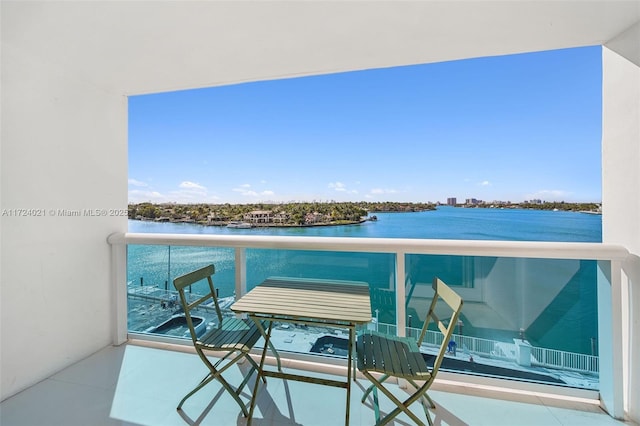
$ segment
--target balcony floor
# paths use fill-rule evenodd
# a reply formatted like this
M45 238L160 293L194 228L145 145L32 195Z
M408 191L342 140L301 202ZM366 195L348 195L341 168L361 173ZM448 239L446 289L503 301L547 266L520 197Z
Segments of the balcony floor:
M180 414L175 408L180 399L205 375L206 370L197 356L192 353L133 344L109 347L0 403L0 424L9 426L62 425L181 425L190 424L213 425L245 425L246 421L235 402L214 382L188 400ZM431 413L436 425L578 425L582 426L623 425L606 414L595 404L543 398L533 395L515 395L478 389L456 387L436 382L430 394L438 407ZM338 425L344 423L345 389L267 378L267 385L261 388L253 425ZM374 416L370 400L363 404L359 400L368 381L360 379L352 386L351 425L374 425ZM241 372L247 368L244 364L230 368L231 383L240 383ZM400 415L394 424L401 425L413 424L407 416ZM381 393L382 412L388 412L392 406ZM414 403L413 411L426 422L420 406ZM394 392L401 396L403 391L395 386ZM250 390L245 389L244 393L248 402Z

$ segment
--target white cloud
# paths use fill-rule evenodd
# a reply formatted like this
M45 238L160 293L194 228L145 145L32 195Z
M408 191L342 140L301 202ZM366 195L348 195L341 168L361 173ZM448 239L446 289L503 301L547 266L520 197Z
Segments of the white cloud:
M252 186L249 184L243 184L236 188L233 188L232 191L240 193L242 196L249 197L254 197L258 196L258 193L250 188Z
M350 194L358 194L357 190L351 190L346 187L348 186L341 182L331 182L328 184L328 188L332 189L335 191Z
M171 203L171 202L188 204L189 203L213 203L218 201L220 197L209 194L207 188L201 184L189 181L183 181L178 186L178 188L167 192L161 192L157 191L152 188L142 189L131 189L128 194L128 200L132 203L150 202L157 203ZM136 185L130 181L130 184ZM143 185L145 188L149 185ZM140 182L133 180L135 182Z
M137 179L128 179L128 184L133 186L142 187L148 187L148 184L144 182L136 180Z
M328 184L328 187L333 189L336 191L345 191L347 190L345 185L343 183L339 182L332 182Z
M181 188L186 189L201 190L206 191L206 188L200 184L188 181L184 181L178 186Z
M481 186L491 186L491 183L488 181L486 180L481 182L478 184Z

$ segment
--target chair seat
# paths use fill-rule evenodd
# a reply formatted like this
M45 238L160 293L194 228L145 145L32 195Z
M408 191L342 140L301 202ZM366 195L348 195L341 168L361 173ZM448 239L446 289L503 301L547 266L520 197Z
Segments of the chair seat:
M221 328L213 328L205 333L196 341L195 345L211 351L222 351L237 350L248 353L255 344L260 339L261 334L256 325L251 321L247 319L225 318Z
M392 376L417 380L427 380L431 376L431 372L424 359L414 339L392 336L371 332L359 336L356 345L356 352L358 356L358 370L372 371L387 374Z
M429 425L434 426L428 409L436 409L435 405L427 393L435 378L443 360L448 342L450 342L462 308L463 302L459 295L438 278L434 277L432 286L434 293L420 333L416 339L383 334L371 331L361 335L356 343L356 348L358 360L357 367L372 384L364 393L361 401L364 403L368 395L373 391L373 403L377 425L381 426L391 422L399 413L405 413L418 425L424 425L423 421L409 409L410 405L421 400L423 409ZM432 321L442 335L442 339L437 355L430 369L419 349ZM399 400L383 383L391 377L405 379L413 388L413 393L403 401ZM378 400L378 388L397 406L382 419ZM447 319L440 310L436 313L436 306L439 301L446 305L445 310L452 315ZM382 374L374 376L373 372Z

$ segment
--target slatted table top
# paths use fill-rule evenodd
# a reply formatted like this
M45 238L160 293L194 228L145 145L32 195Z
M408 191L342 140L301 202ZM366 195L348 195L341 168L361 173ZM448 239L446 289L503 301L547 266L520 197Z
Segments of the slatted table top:
M278 320L292 321L299 320L314 320L350 324L363 324L371 321L371 304L368 284L364 282L273 277L264 281L234 303L230 308L237 313L246 313L250 315Z

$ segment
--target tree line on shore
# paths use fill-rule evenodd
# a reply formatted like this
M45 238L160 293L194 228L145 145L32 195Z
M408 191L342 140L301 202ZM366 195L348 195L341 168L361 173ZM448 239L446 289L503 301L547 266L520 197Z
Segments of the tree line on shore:
M281 225L303 225L309 223L309 217L320 218L313 223L329 223L333 224L361 222L367 218L369 212L415 212L435 209L435 205L431 203L373 202L307 202L272 204L268 203L240 204L184 204L170 203L156 204L148 202L129 204L128 218L140 220L159 220L175 222L191 222L207 224L223 224L232 221L244 221L246 215L253 212L266 211L281 218Z
M280 225L301 225L310 224L310 216L312 224L344 224L361 222L367 219L370 212L414 212L434 210L438 204L430 203L400 202L297 202L293 203L211 204L204 203L194 204L160 203L143 202L128 205L129 219L177 222L188 222L215 225L223 225L232 221L244 221L247 215L253 212L267 212L278 217ZM571 211L601 213L601 206L596 203L577 203L555 202L531 203L519 203L497 204L483 203L472 205L459 205L455 207L498 208Z
M517 203L513 203L501 205L498 207L519 209L540 210L551 210L581 212L589 212L596 213L601 212L601 205L597 203L569 203L563 201L559 202L551 202L533 203L529 202ZM496 207L496 205L486 203L477 205L477 207L485 208Z

